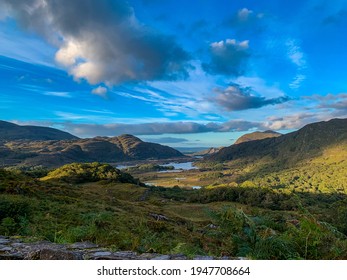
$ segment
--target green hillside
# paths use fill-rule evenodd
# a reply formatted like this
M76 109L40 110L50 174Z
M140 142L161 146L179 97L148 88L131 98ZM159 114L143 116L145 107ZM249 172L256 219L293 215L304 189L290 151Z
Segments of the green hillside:
M255 259L347 259L347 131L346 120L335 119L327 122L310 124L295 132L274 138L245 142L225 148L196 164L199 169L181 171L179 175L170 172L158 173L161 169L159 165L149 164L127 169L132 175L123 172L107 164L99 163L72 163L49 171L41 167L13 167L0 170L0 235L21 235L30 240L47 240L58 243L69 243L81 241L89 241L114 250L132 250L140 253L183 254L190 256L201 255L240 257ZM117 146L124 155L137 157L138 146L150 150L152 146L126 135L119 138L106 138L108 143ZM89 149L97 156L98 144L106 139L99 137L92 140L68 140L71 154L79 155ZM62 141L54 141L44 148L38 141L35 149L48 149L54 155ZM22 152L28 152L33 145L23 141L20 147ZM153 183L146 185L137 179ZM198 185L202 189L192 189ZM156 151L160 153L161 146Z
M280 169L288 167L292 167L305 160L312 159L323 154L324 150L339 144L344 145L347 141L347 119L334 119L327 122L322 122L310 124L297 131L274 138L270 138L246 142L224 148L217 153L207 158L207 161L216 161L220 162L233 161L238 161L238 163L259 163L263 168L270 167L273 169Z
M250 141L266 139L267 138L278 137L282 135L282 134L272 131L265 131L263 132L258 131L246 134L245 134L236 140L234 144L238 144Z
M28 241L42 239L60 243L90 241L115 250L131 250L142 253L146 252L168 254L182 253L188 255L239 256L255 259L347 259L347 253L347 204L346 194L329 192L325 193L291 192L283 192L281 188L276 187L252 186L245 184L231 186L219 185L199 190L186 190L178 188L147 187L141 184L132 182L133 178L108 165L95 163L91 164L74 164L61 167L40 179L35 179L18 170L10 171L0 169L0 235L16 235L27 236ZM299 185L303 180L297 180Z

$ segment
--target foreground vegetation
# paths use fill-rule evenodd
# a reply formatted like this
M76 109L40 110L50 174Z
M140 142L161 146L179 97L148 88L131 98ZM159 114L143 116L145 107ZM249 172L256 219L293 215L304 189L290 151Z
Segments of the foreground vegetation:
M18 235L27 236L33 239L44 239L59 243L89 241L118 250L132 250L140 252L175 253L183 253L192 256L196 254L240 256L256 259L347 259L347 198L343 179L338 189L319 187L317 191L313 186L308 192L305 188L308 176L314 180L321 181L306 170L302 170L297 179L290 180L290 171L268 174L260 173L251 180L252 167L236 176L224 165L206 167L201 171L194 171L194 176L206 183L215 181L199 191L177 187L169 188L146 186L130 175L104 164L92 164L73 164L62 167L48 173L37 170L0 170L0 235ZM218 178L210 179L210 175L216 173L223 174ZM344 161L337 164L345 171ZM327 176L334 176L328 169Z

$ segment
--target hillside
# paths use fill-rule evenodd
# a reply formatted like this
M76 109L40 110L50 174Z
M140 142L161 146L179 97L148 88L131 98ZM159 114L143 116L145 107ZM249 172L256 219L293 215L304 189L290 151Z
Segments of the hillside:
M210 260L214 257L226 259L241 257L253 259L347 259L347 248L346 195L331 193L285 193L279 188L274 189L245 186L233 186L190 190L177 187L167 188L145 186L136 180L135 184L131 176L105 164L94 163L67 165L52 171L46 176L35 179L17 169L8 170L0 169L0 235L7 243L5 236L16 236L16 243L20 242L18 236L31 241L46 240L37 244L47 244L47 240L60 246L51 246L49 252L54 255L67 246L90 246L90 242L99 245L103 253L111 251L99 257L110 259L125 259L124 252L116 256L111 252L120 251L133 251L144 256L163 254L179 259L183 257L193 258L197 255L203 255ZM19 258L16 249L12 242L1 246L7 250L0 251L0 259ZM42 252L41 258L45 258Z
M271 165L279 167L290 167L304 160L312 159L322 154L326 148L346 144L347 140L347 119L333 119L326 122L320 122L307 125L297 131L277 137L251 141L229 146L220 150L219 152L207 158L208 161L236 161L245 163L250 162L257 162L262 161L263 164Z
M67 140L78 139L78 137L72 135L66 132L56 129L47 127L35 126L23 126L17 125L13 123L2 121L0 121L0 141L26 140Z
M347 162L347 143L346 120L335 119L330 121L310 124L295 132L278 137L241 143L225 148L208 158L223 155L226 159L222 162L209 160L198 163L200 169L184 170L180 174L167 172L161 173L155 167L127 169L128 174L104 163L72 163L50 171L38 167L32 169L13 167L0 170L0 236L25 236L31 240L47 240L54 243L65 244L79 242L93 242L108 251L132 251L139 255L157 254L193 258L197 255L204 255L213 258L225 258L244 257L252 259L347 259L347 182L346 178ZM146 143L131 135L123 135L118 137L99 137L88 139L57 141L21 141L8 142L2 152L3 156L16 148L17 156L30 155L24 162L32 162L39 159L35 153L51 157L52 162L77 159L85 161L101 155L106 159L119 158L138 158L142 149L152 151L145 156L156 155L167 148L156 144ZM9 252L0 253L0 258L10 258ZM109 259L117 258L110 252ZM191 186L202 186L196 190Z
M126 134L116 137L110 138L110 142L115 144L122 150L126 157L132 160L157 159L162 159L180 157L184 157L184 155L178 151L168 146L163 145L149 142L145 142L132 135Z
M101 164L96 162L92 163L83 163L85 164L76 163L65 165L50 172L40 180L44 181L51 180L56 180L69 183L76 183L95 182L99 181L104 180L111 182L126 183L131 183L135 184L137 182L132 176L117 169L107 164Z
M246 134L238 138L234 144L238 144L250 141L266 139L267 138L278 137L282 135L282 134L270 130L262 132L258 131Z
M218 152L219 152L222 147L217 148L213 147L205 150L204 150L194 153L193 152L193 156L205 156L214 154Z
M0 143L0 166L18 165L56 167L66 164L76 162L96 162L94 161L114 163L124 161L154 159L162 159L184 157L180 152L172 148L158 144L145 142L134 136L130 135L123 135L116 137L99 137L84 139L52 141L29 141L25 140L11 141Z

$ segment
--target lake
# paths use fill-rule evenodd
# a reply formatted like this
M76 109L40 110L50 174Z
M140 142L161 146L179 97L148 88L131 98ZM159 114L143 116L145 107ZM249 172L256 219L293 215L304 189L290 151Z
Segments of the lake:
M175 170L188 170L197 169L199 169L195 166L193 166L193 162L187 162L181 163L171 162L171 163L160 165L163 166L173 166ZM173 170L169 170L165 171L160 171L163 172L170 172L175 171Z
M167 170L159 171L159 173L172 173L181 172L185 170L189 170L198 169L198 167L194 166L193 167L193 162L186 162L180 163L174 162L170 162L170 163L159 165L165 167L172 166L175 168L172 170ZM125 169L130 167L134 167L137 165L117 165L116 168L121 169Z

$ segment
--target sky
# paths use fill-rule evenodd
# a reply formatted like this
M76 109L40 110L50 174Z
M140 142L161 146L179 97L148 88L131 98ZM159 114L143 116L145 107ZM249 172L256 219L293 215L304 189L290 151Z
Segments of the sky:
M114 136L126 133L135 135L145 140L175 147L216 147L231 145L240 135L253 131L273 130L285 133L298 129L309 123L347 117L347 1L337 0L278 1L224 0L73 0L0 0L0 120L10 121L18 124L48 126L67 131L79 137Z

